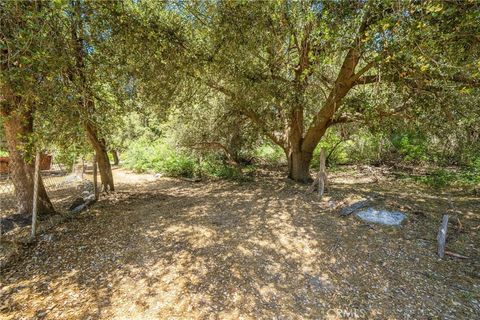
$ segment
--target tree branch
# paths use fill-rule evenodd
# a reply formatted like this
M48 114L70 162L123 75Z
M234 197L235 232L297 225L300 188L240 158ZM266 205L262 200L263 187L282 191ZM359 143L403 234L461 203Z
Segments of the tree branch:
M377 75L370 75L366 76L360 77L353 83L354 86L358 85L369 84L374 83L379 81L379 76Z
M376 65L378 61L376 59L372 61L371 61L364 66L360 71L353 75L353 76L350 80L354 83L364 74L374 66Z
M284 137L278 137L273 133L268 131L268 127L258 114L252 110L240 104L235 104L240 108L240 112L252 120L259 128L263 130L264 134L269 138L276 144L285 149L286 145L286 141L285 141ZM209 87L219 92L220 92L234 100L237 100L236 94L232 91L219 84L209 80L206 80L197 76L191 74L189 75L202 82Z
M219 149L223 150L227 157L229 161L232 161L236 163L231 153L226 146L218 142L212 141L208 142L199 142L193 145L188 145L188 147L195 149L203 149L207 148L212 149ZM201 147L198 146L203 146Z

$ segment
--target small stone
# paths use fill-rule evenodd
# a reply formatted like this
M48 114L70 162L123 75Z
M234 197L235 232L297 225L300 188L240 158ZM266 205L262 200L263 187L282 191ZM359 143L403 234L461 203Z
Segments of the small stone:
M78 199L77 197L71 205L70 204L69 211L73 211L77 208L85 203L85 201L82 197L78 197Z
M42 236L41 234L41 239L48 242L52 241L54 237L53 234L43 234Z

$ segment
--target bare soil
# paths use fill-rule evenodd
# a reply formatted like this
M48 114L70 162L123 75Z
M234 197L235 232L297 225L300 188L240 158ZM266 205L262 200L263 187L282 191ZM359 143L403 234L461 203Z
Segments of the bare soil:
M207 181L195 183L181 180L134 174L120 169L115 169L118 192L104 197L89 210L58 224L40 236L37 242L23 247L19 255L1 270L0 319L345 319L480 319L480 201L465 190L434 191L417 185L405 184L377 175L373 180L370 174L349 169L331 175L328 194L320 201L315 194L307 193L308 186L294 184L275 171L262 171L250 182ZM353 215L342 217L338 214L342 208L359 199L369 199L373 205L405 212L408 219L400 228L365 224ZM451 215L446 249L470 258L464 259L448 256L441 260L436 256L436 235L442 215L448 211Z

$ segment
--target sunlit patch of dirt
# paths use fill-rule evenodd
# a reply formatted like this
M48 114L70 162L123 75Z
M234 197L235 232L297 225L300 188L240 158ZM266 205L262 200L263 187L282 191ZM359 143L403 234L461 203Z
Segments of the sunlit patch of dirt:
M442 193L380 177L372 180L367 173L340 172L329 175L331 183L328 193L321 201L304 186L292 183L279 172L264 172L252 182L205 181L197 183L137 174L115 169L118 192L103 196L93 208L48 230L50 237L40 237L37 243L25 249L20 257L1 270L0 315L2 319L38 318L53 319L232 319L365 318L394 319L413 318L475 319L480 317L479 200L459 191L451 195L456 211L452 216L447 248L470 258L463 260L449 257L439 260L435 252L435 238L442 215L449 210L449 192ZM405 212L408 220L400 228L366 224L353 216L343 217L339 215L341 208L358 199L369 199L371 204Z

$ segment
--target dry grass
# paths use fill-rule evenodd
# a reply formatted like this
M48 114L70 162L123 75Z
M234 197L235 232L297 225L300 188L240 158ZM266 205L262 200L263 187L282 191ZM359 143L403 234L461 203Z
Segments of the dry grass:
M452 223L447 246L449 250L469 256L468 260L449 258L440 261L435 254L435 236L442 214L449 208L446 195L392 181L371 182L363 175L356 176L351 172L335 174L327 197L320 203L313 194L306 194L307 187L293 184L276 173L267 172L248 183L217 181L194 183L164 178L155 180L150 175L133 175L117 169L116 177L120 184L119 192L104 198L89 211L59 225L49 232L53 239L45 237L34 245L27 247L21 256L1 272L0 319L42 318L53 319L304 319L372 318L385 319L472 319L480 317L480 228L479 200L459 192L453 196L461 225ZM366 225L352 216L344 218L338 216L339 209L346 203L365 197L384 207L404 210L409 218L401 228Z

